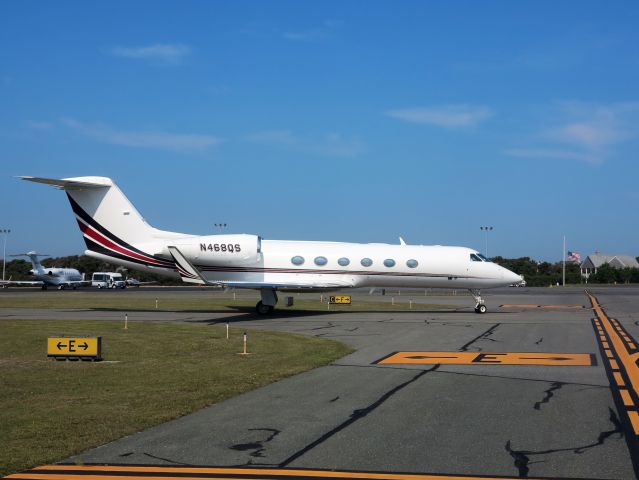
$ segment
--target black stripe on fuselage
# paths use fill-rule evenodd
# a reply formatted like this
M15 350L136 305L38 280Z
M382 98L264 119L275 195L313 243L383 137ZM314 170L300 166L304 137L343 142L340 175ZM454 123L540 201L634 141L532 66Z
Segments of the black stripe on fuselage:
M172 268L171 263L164 259L153 256L135 247L124 241L109 231L98 223L80 207L80 206L67 192L67 196L74 212L80 218L88 225L100 233L108 239L122 247L130 250L138 254L152 258L160 262L167 263L161 267ZM136 259L119 254L100 246L100 249L105 250L107 255L125 259L134 263L148 264ZM85 236L85 242L89 250L96 250L93 246L97 244ZM148 265L154 265L150 263Z

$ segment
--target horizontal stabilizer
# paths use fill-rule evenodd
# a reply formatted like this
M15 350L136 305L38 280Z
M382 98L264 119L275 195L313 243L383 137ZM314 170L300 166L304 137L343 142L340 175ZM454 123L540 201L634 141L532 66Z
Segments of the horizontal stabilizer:
M179 250L176 246L169 246L168 249L176 264L177 270L181 277L182 281L187 283L204 284L208 283L201 274L186 258Z
M27 176L18 176L17 178L37 183L40 183L50 185L60 189L71 190L76 189L99 188L105 188L114 185L110 179L103 177L85 177L62 179L55 179Z

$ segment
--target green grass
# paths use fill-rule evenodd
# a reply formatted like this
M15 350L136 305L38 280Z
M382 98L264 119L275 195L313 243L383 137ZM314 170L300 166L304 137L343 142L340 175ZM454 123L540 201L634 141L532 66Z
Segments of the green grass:
M36 291L17 294L3 292L0 296L0 308L57 308L102 309L121 311L136 311L155 310L155 300L158 299L158 311L201 311L212 312L253 311L259 297L239 296L235 299L230 295L224 295L219 292L199 292L195 295L185 294L181 292L109 291L81 291L51 292L42 292ZM394 305L389 301L376 301L377 297L354 297L352 305L327 305L325 295L323 304L318 294L316 299L294 297L294 307L283 306L286 293L281 293L277 310L294 312L313 311L340 311L349 312L428 310L452 309L451 305L427 303L424 296L396 296ZM412 307L409 302L409 298L413 300Z
M180 416L274 381L327 364L352 351L346 346L334 341L288 334L249 331L249 356L238 355L242 350L242 330L231 328L231 339L227 341L225 328L200 324L154 323L129 322L129 330L124 330L121 322L92 321L2 320L0 327L0 476L36 465L60 460L76 453ZM102 336L104 362L58 362L46 357L46 337L62 335Z

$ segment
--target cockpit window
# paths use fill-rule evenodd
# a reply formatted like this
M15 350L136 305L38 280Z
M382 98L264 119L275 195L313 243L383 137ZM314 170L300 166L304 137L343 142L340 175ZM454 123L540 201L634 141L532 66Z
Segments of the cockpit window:
M478 254L472 253L470 255L470 260L473 261L478 262L482 262L482 261L481 257Z
M476 255L479 256L482 260L486 262L490 262L490 259L487 258L483 255L479 253Z

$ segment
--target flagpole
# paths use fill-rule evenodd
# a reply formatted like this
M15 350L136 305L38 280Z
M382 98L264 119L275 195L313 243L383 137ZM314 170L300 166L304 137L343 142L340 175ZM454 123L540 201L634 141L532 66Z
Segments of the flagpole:
M562 286L566 287L565 286L566 264L565 259L566 261L566 238L564 234L563 241L563 256L562 254L563 260L563 275Z

